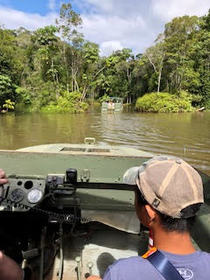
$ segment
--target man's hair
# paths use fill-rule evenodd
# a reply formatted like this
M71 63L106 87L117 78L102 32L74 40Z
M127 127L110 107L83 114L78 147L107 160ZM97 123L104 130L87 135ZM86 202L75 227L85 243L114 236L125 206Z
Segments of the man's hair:
M201 203L197 203L189 206L185 208L181 211L181 218L174 218L159 212L160 211L155 210L158 214L160 218L161 224L161 225L164 229L165 230L169 232L175 231L181 233L186 232L190 232L195 222L196 214L199 209L201 205ZM143 206L149 204L145 199L139 190L137 190L136 193L137 202L138 204Z

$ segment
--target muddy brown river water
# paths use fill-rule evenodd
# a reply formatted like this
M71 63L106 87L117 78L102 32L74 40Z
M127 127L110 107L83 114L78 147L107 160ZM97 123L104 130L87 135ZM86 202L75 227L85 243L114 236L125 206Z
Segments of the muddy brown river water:
M210 175L210 112L202 112L175 114L160 114L138 113L102 113L93 111L85 114L21 114L8 114L0 115L0 149L15 149L30 146L49 143L83 143L85 137L95 137L98 144L105 144L129 146L156 154L166 154L175 155L183 158L200 170Z

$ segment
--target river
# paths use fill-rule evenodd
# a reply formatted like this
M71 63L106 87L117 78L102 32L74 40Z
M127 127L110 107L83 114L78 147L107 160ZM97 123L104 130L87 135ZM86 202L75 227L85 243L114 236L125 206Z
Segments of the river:
M52 143L83 143L85 137L95 137L97 142L101 144L105 144L129 146L139 149L157 154L166 154L175 155L183 158L200 170L210 175L210 112L202 112L175 114L124 113L102 113L93 111L85 114L40 114L36 113L32 114L5 114L0 115L0 149L14 149L41 144Z

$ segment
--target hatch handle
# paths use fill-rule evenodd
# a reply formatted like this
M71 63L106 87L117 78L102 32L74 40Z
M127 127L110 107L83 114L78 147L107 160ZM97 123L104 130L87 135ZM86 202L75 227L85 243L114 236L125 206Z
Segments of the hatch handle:
M84 139L84 143L90 145L94 145L96 141L95 138L91 137L87 137Z

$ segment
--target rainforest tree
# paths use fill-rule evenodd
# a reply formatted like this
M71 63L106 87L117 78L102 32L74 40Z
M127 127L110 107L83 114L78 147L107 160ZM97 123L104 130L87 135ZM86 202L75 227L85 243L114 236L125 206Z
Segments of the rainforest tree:
M32 31L21 28L14 30L10 30L0 27L0 110L3 110L3 106L9 102L14 102L17 110L27 110L62 111L69 111L74 112L86 110L88 100L103 99L103 96L115 96L122 97L126 103L136 103L137 99L149 92L153 92L153 98L155 93L166 92L171 96L170 102L177 101L184 92L188 95L187 99L192 105L210 107L210 13L203 17L189 16L178 17L166 24L164 29L151 46L142 53L136 55L129 49L118 50L106 57L100 56L100 49L96 43L85 40L81 32L82 22L80 15L75 12L70 3L61 5L60 13L55 25L48 26Z

